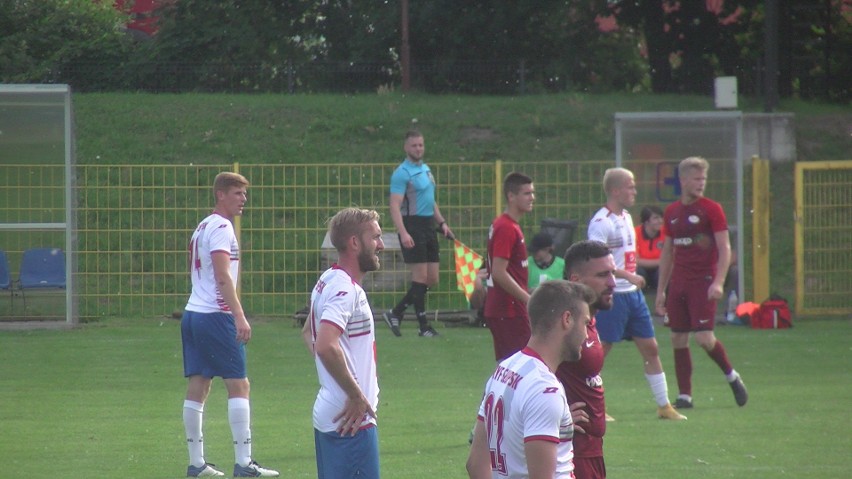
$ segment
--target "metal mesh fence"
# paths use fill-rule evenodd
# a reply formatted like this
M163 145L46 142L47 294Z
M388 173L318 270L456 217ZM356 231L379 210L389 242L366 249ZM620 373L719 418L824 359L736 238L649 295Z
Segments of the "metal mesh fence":
M852 250L849 246L849 240L852 236L852 171L852 160L851 161L796 163L796 220L795 224L796 238L796 312L805 314L822 313L841 313L852 314Z
M185 249L193 227L213 208L212 179L219 171L238 170L251 181L246 212L238 221L242 254L241 296L246 310L253 316L288 316L302 308L319 273L334 259L334 252L323 246L327 219L344 206L357 206L378 209L386 233L395 232L387 210L388 184L395 164L330 165L236 165L208 166L80 166L76 167L77 247L76 292L80 317L167 315L183 308L189 291ZM430 164L438 186L437 201L458 238L484 254L488 225L503 207L500 190L504 173L516 169L532 176L537 188L537 207L521 223L528 235L535 235L543 218L576 219L582 226L603 197L598 180L607 162L570 163L560 162L514 163L510 162ZM408 275L398 251L391 246L384 254L382 272L371 274L365 283L375 307L389 307L407 288ZM430 309L467 308L463 295L456 290L451 246L445 242L441 255L441 280L430 295ZM35 170L26 164L10 168L9 183L19 183L15 176L38 176L49 185L40 192L35 185L14 190L9 185L0 191L8 197L31 190L30 195L50 195L50 166ZM25 198L17 204L10 200L3 212L11 218L29 218L43 209L36 202ZM37 239L24 235L7 233L4 242L13 259ZM42 238L44 245L59 244L58 239Z

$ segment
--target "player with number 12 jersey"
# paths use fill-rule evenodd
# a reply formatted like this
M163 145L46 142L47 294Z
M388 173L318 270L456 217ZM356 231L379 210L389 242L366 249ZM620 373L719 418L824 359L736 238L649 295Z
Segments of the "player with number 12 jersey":
M520 479L528 477L528 468L524 448L525 443L532 440L542 440L554 442L558 445L557 453L556 478L573 479L573 422L562 384L533 349L526 347L500 363L486 384L485 396L479 410L478 419L484 422L491 458L492 478Z

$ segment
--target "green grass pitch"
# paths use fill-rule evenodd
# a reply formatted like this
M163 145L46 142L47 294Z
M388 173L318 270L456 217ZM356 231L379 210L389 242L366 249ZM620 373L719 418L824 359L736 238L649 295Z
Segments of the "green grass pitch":
M713 362L693 347L695 410L688 411L689 421L675 423L658 420L636 349L631 343L618 344L607 359L604 375L609 412L618 420L609 425L604 447L610 479L753 478L848 477L852 444L848 404L852 376L849 341L852 323L844 320L809 320L798 322L793 330L756 331L743 327L718 327L717 332L750 390L750 401L743 409L736 406L729 388ZM106 477L163 478L184 476L187 459L181 415L184 390L178 320L137 318L99 322L68 331L3 331L0 336L0 457L4 474L14 471L14 477ZM403 337L395 338L379 321L377 335L381 395L378 415L383 478L464 478L467 441L485 379L493 368L491 337L486 328L438 326L440 339L418 338L411 323L403 323ZM317 388L315 368L290 318L254 323L254 338L249 346L249 374L252 381L253 448L256 459L292 478L316 477L310 412ZM224 387L217 379L205 410L206 459L230 471L233 458ZM676 392L670 345L666 329L657 329L672 398Z

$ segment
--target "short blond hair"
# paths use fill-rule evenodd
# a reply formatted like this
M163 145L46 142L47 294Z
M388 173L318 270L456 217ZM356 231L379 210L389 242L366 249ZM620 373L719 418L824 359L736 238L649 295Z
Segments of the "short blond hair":
M240 187L240 188L249 186L249 182L243 175L232 172L221 172L215 177L213 185L214 194L220 191L227 191L233 187Z
M706 173L709 169L709 164L705 158L697 156L692 157L688 157L684 159L679 163L678 168L678 175L682 176L686 175L688 171L693 170L701 171Z
M602 182L604 191L608 194L613 189L620 186L628 179L634 178L633 173L628 169L620 167L613 167L615 168L610 168L605 171Z
M342 210L335 214L329 221L328 226L329 236L334 247L340 252L345 251L348 239L361 234L367 224L373 221L379 222L380 216L375 210L362 209L351 207Z

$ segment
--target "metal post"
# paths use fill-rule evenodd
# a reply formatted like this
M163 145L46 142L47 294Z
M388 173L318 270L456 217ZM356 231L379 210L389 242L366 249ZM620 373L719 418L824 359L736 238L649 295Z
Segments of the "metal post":
M410 87L410 59L409 36L408 2L409 0L401 0L401 32L402 38L401 49L402 91L405 93L409 91Z
M502 188L503 176L503 160L496 160L494 174L495 172L495 186L494 190L495 194L495 210L496 216L500 216L502 214L503 206L503 192Z
M778 45L779 41L778 37L779 13L778 0L766 0L765 9L764 34L764 68L764 111L768 113L773 112L778 103L778 82L779 64Z
M743 260L744 254L744 238L745 234L744 221L743 175L744 161L744 149L743 140L744 136L743 127L743 116L742 112L737 112L736 123L736 159L735 163L736 167L736 215L737 227L736 244L738 275L738 282L736 286L739 298L744 298L745 290L745 265Z
M770 292L770 266L769 262L770 244L770 217L771 213L770 196L769 160L763 159L755 155L752 159L752 264L753 292L752 297L757 303L769 297ZM741 274L745 269L741 268Z
M64 111L65 171L65 233L66 271L66 296L65 300L66 308L66 323L70 325L76 322L77 317L76 296L76 258L77 254L76 245L76 203L74 194L76 182L74 154L74 144L72 107L70 86L64 85L65 89L64 96Z

